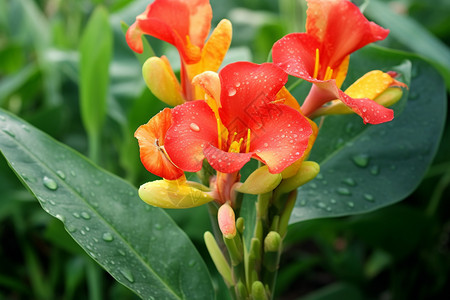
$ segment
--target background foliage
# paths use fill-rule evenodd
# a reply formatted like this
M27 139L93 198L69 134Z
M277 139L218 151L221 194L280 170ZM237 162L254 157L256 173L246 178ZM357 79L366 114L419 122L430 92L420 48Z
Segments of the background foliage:
M132 23L134 17L148 5L148 0L68 0L0 0L0 106L65 144L90 157L101 166L136 186L153 178L140 164L133 131L164 106L145 89L140 70L140 63L125 44L120 22ZM442 141L432 165L413 193L402 202L368 214L340 218L312 220L292 225L287 237L277 289L279 299L439 299L449 294L450 258L450 211L448 202L450 178L450 131L446 123ZM25 189L2 157L0 165L0 298L11 299L137 299L136 295L117 282L94 262L70 237L59 220L52 217L43 210L32 194ZM415 0L389 1L372 0L366 8L366 15L392 31L388 39L381 45L418 54L434 66L450 88L450 19L450 4L444 0L429 2ZM228 61L249 60L260 63L266 61L272 43L288 32L303 30L305 2L292 0L270 1L216 1L211 1L214 12L213 25L226 16L232 21L234 28L232 49L227 57ZM204 258L209 260L202 241L203 232L210 229L206 206L195 209L168 212L187 233ZM439 75L430 70L431 75L415 82L428 82L426 91L411 89L410 100L429 93L430 103L441 88ZM149 39L156 54L168 53L172 62L178 62L174 49L154 39ZM85 54L95 52L107 67L91 70ZM419 137L432 128L431 124L423 124L414 131ZM91 76L101 78L103 83L94 89L88 87ZM208 261L211 273L217 277L213 267ZM411 78L421 77L413 71ZM97 41L94 49L91 41Z

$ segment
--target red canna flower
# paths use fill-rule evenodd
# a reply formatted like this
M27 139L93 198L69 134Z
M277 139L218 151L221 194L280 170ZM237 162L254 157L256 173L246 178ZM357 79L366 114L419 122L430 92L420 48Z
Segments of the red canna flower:
M139 53L143 52L142 34L147 34L174 45L180 54L181 64L180 85L173 72L168 61L165 57L160 58L154 57L148 60L143 67L144 78L151 91L161 100L171 105L181 104L185 101L193 100L202 97L191 84L193 77L207 70L217 71L222 62L231 42L231 23L227 20L222 20L215 29L205 44L211 27L212 11L208 0L154 0L145 11L136 18L136 22L129 27L126 36L127 42L131 49ZM170 85L172 88L164 88Z
M279 173L303 156L308 146L308 141L312 131L311 126L306 118L298 111L286 105L278 103L277 94L287 81L287 74L273 64L266 63L261 65L245 62L239 62L226 66L219 74L220 84L216 84L218 80L211 72L200 75L200 85L206 88L207 101L200 100L185 103L172 109L173 123L167 132L165 143L165 149L170 156L174 164L184 171L195 172L200 170L205 157L212 167L221 173L232 173L241 169L252 157L258 159L267 165L271 173Z
M274 44L272 53L274 63L280 67L289 74L306 80L313 83L311 91L301 108L307 117L324 104L332 100L339 99L356 113L362 117L365 123L377 124L393 120L393 111L367 98L354 99L340 90L342 84L346 76L350 54L370 43L386 38L389 31L366 19L357 6L346 0L307 0L308 4L306 28L306 33L293 33L285 36Z

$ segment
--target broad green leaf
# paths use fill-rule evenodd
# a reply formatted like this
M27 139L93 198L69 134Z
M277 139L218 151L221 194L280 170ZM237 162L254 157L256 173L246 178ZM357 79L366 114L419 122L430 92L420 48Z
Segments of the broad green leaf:
M113 277L145 299L214 299L214 294L208 271L202 259L186 235L163 210L149 206L139 199L135 188L121 179L100 169L74 151L58 142L9 113L0 109L0 149L15 173L37 198L45 211L63 222L67 231L89 255L105 268Z
M450 86L450 50L447 46L425 29L422 25L411 18L394 13L388 6L388 5L379 1L372 0L365 11L365 14L379 24L389 29L392 36L412 50L431 60L435 68L439 70L444 77L449 88Z
M299 189L298 198L290 222L293 223L309 219L357 214L367 212L400 201L412 192L420 182L436 152L442 132L446 113L445 85L438 73L427 63L416 56L381 49L374 47L367 47L352 56L348 78L351 83L359 76L372 69L388 70L407 59L412 62L412 77L408 99L401 114L396 109L394 121L379 125L364 125L359 117L355 115L331 116L324 120L310 158L321 165L321 171L317 178Z
M90 141L90 156L96 161L98 161L99 151L99 135L105 119L109 79L109 66L112 55L113 44L112 31L109 22L108 13L106 9L99 5L93 13L82 36L79 50L80 52L80 93L81 97L80 101L82 121L87 131Z

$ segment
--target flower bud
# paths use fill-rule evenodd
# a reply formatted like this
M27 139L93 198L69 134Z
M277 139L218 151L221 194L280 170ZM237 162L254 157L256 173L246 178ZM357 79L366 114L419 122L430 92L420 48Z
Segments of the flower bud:
M320 170L320 166L316 162L310 161L306 161L302 163L302 164L297 174L293 176L283 180L275 192L282 194L287 193L298 188L316 177Z
M402 97L403 93L402 89L397 87L391 87L387 89L377 97L373 100L376 102L386 107L392 106L393 105L399 101Z
M261 194L269 192L273 190L277 187L280 182L282 178L281 174L274 174L270 173L266 165L257 169L246 179L244 183L239 185L235 190L242 193L251 194Z
M225 203L219 208L218 213L218 224L221 231L223 235L226 239L232 239L236 235L236 231L235 214L233 210L229 204Z
M144 80L150 90L157 98L171 106L175 106L184 103L184 99L181 86L172 69L168 60L165 56L160 57L162 58L154 57L149 58L144 64L142 69Z
M147 203L154 206L164 208L189 208L199 206L214 200L212 196L205 192L195 187L199 183L190 183L185 181L175 180L156 180L156 181L145 183L139 189L139 195L142 200Z

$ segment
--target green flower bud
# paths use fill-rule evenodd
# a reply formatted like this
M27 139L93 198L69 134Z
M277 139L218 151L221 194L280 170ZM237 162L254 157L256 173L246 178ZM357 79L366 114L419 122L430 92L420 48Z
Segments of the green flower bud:
M236 191L243 193L250 194L254 194L254 195L266 193L272 191L277 187L280 182L282 178L281 174L274 174L270 173L266 165L257 169L246 179L244 183L237 186Z

